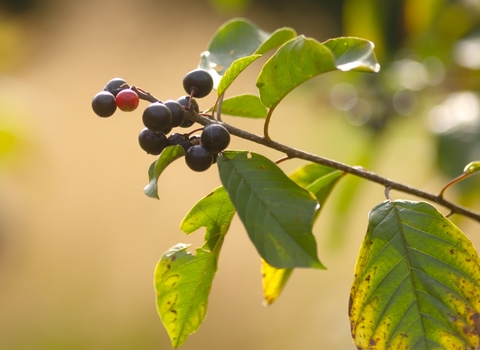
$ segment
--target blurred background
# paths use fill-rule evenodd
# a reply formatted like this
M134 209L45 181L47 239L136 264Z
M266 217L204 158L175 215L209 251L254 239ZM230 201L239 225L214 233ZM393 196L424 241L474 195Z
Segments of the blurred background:
M160 202L147 198L142 191L147 182L147 170L154 158L141 151L136 138L142 127L141 108L131 113L117 112L111 119L96 118L90 107L92 97L113 77L121 77L163 99L175 99L184 94L181 82L185 73L195 68L213 33L222 23L236 16L246 17L268 32L287 25L320 41L345 34L374 40L382 71L378 74L332 72L311 80L289 95L277 109L269 133L278 141L353 165L360 165L392 179L436 193L469 162L480 159L480 3L476 0L337 0L202 0L198 1L126 0L110 1L0 0L0 349L171 349L170 342L156 312L152 272L163 253L178 242L202 245L203 231L186 236L178 229L184 215L196 201L220 185L215 167L204 173L191 173L181 160L172 164L160 178ZM347 176L336 188L314 229L321 259L328 271L297 270L281 296L272 306L262 307L260 261L237 217L225 242L210 298L208 316L198 332L189 338L182 349L353 349L348 320L347 305L356 257L367 227L367 211L384 200L383 187ZM480 211L480 176L474 176L447 191L447 197ZM255 92L255 78L263 62L257 61L232 85L231 94ZM456 216L454 220L478 247L480 243L479 224ZM230 148L257 151L274 160L281 157L277 152L233 138ZM262 122L225 117L227 122L261 134ZM298 160L281 163L287 173L304 164ZM214 104L213 95L199 101L202 110ZM400 193L391 193L394 198L416 199Z

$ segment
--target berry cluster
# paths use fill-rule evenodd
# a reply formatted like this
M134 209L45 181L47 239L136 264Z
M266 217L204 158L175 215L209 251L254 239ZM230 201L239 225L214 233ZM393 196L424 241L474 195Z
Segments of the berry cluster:
M120 78L114 78L107 83L103 91L100 92L95 95L92 101L92 106L93 110L98 116L106 118L112 116L118 108L123 111L133 111L138 107L139 101L139 96L134 90L130 89L126 81Z
M143 112L142 119L145 128L138 134L138 141L142 149L151 155L159 155L167 146L180 145L186 150L185 159L188 166L195 171L206 171L216 160L216 155L227 147L230 141L230 134L222 125L212 124L197 130L203 130L201 135L190 135L193 133L173 133L167 136L174 127L188 128L194 124L192 116L201 112L195 99L207 96L213 88L213 79L209 73L201 69L196 69L184 75L183 86L188 95L179 98L175 100L160 101L144 91L128 84L122 78L114 78L107 83L103 91L96 94L92 100L92 109L99 116L104 118L112 116L118 108L122 111L129 112L136 110L141 98L150 102Z

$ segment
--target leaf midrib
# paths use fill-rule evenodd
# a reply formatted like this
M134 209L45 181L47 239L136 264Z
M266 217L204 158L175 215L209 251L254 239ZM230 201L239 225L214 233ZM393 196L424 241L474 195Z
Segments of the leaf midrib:
M265 204L264 201L259 198L257 194L253 189L253 188L250 184L245 178L235 165L229 158L225 157L226 160L228 160L234 169L236 174L241 177L241 181L245 183L248 188L250 189L250 193L252 193L257 200L264 207L266 212L268 212L275 220L294 244L298 247L303 251L311 258L309 254L298 244L288 232L283 225L278 219ZM253 169L255 170L248 170L248 172L257 172L261 170L259 170ZM237 187L237 191L240 186L240 182ZM284 184L284 181L280 182ZM265 238L265 235L263 235L263 238ZM230 178L228 182L230 183Z

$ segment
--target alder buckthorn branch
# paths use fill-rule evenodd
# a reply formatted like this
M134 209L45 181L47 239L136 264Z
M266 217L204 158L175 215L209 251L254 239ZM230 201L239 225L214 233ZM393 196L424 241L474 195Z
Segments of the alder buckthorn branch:
M140 99L148 101L154 103L152 102L156 102L163 103L163 102L152 95L148 92L142 89L135 86L130 86L129 88L136 92L138 95Z
M435 194L380 176L359 166L352 166L291 147L272 140L268 134L268 122L272 116L273 107L269 111L265 125L263 137L238 128L221 121L220 111L222 96L217 100L217 120L213 119L213 115L200 112L199 107L191 92L191 96L184 96L176 100L183 107L185 120L179 127L189 127L196 122L204 126L215 124L221 125L232 135L257 143L284 153L286 156L279 160L280 162L287 159L296 158L327 166L365 179L382 185L388 188L388 194L391 189L419 197L441 205L451 210L449 215L460 214L480 222L480 213L447 200L443 196L445 190L449 185L445 186L439 194ZM213 163L216 159L208 149L200 149L201 145L193 145L185 151L187 164L194 171L203 171L208 168L207 163ZM93 110L100 116L107 117L114 113L116 107L113 93L118 92L118 87L110 92L103 91L94 96L92 103ZM152 131L142 130L139 141L142 147L148 149L147 153L156 154L167 145L171 143L167 140L158 140L158 135L154 135ZM131 85L129 88L136 92L140 98L155 103L163 103L158 99L144 90ZM181 135L173 144L189 143ZM120 89L127 88L124 82ZM456 178L451 181L456 182Z
M216 124L220 124L226 128L232 135L257 143L276 150L286 154L286 157L302 159L333 168L365 179L382 185L391 189L431 201L451 210L451 214L459 214L474 220L480 223L480 213L447 200L440 195L435 194L407 185L389 179L367 170L362 167L352 166L333 160L290 147L280 143L243 130L230 125L224 122L220 122L197 114L193 114L189 117L196 122L203 125Z

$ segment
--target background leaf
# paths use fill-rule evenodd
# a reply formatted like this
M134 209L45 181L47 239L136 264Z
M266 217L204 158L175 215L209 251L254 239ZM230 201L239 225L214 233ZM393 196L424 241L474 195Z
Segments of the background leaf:
M300 186L313 193L316 197L320 205L316 218L320 212L333 188L344 175L341 171L336 170L319 164L312 163L301 167L288 176ZM269 305L273 303L279 296L288 281L294 269L279 269L271 266L262 259L262 281L264 300L264 304Z
M262 104L258 96L247 94L239 95L224 100L222 104L222 114L233 116L252 118L264 119L267 115L267 111L266 107ZM213 111L213 107L208 110Z
M159 199L157 185L159 177L169 164L185 155L185 152L182 146L174 145L176 146L169 146L164 149L157 160L150 165L148 172L149 179L149 183L144 189L144 193L149 197Z
M304 82L320 74L337 69L346 70L360 69L366 71L371 60L375 58L372 50L368 56L366 46L373 50L373 43L370 47L367 41L362 39L342 38L335 41L329 42L329 46L323 45L313 39L299 36L283 44L277 51L265 64L257 80L257 86L260 92L260 99L266 107L271 108L275 106L292 90ZM374 69L368 71L376 72L379 68L378 63ZM331 51L330 47L336 51Z
M218 85L217 92L218 96L222 95L231 84L238 76L240 73L261 56L259 53L252 55L240 58L234 61L222 77Z
M283 27L285 28L280 28L271 34L269 38L264 41L260 47L256 50L255 54L263 54L275 48L279 47L288 41L292 39L297 35L295 30L293 28Z
M480 260L472 244L462 232L431 205L421 202L396 201L382 203L372 210L369 216L369 226L357 262L351 296L349 311L353 339L358 348L393 349L477 349L480 345Z
M195 256L187 251L188 245L178 244L165 253L156 267L154 278L155 284L157 309L163 323L169 335L174 348L181 346L190 334L195 333L202 323L206 314L209 294L214 276L217 270L219 254L235 210L224 189L221 186L195 204L195 205L185 217L180 227L185 233L190 233L202 227L206 227L205 243L202 248L197 248Z
M216 88L218 86L221 77L232 64L237 59L254 54L260 45L269 38L270 34L260 29L250 21L243 19L233 19L221 26L213 36L206 51L201 54L199 67L209 71L214 78Z
M345 174L341 171L318 164L312 163L313 164L308 164L298 169L293 173L289 177L299 185L314 194L320 204L320 210L321 210L329 195L340 178L342 178Z
M244 57L262 54L281 45L285 42L295 37L296 33L292 28L281 28L272 33L266 32L260 29L253 23L240 17L229 21L222 25L213 36L206 51L201 54L199 67L208 71L214 79L214 87L217 89L220 85L222 77L235 61ZM219 89L224 91L218 93L220 96L230 84L231 84L241 71L238 71L223 82L226 86Z
M280 268L306 267L325 268L317 258L315 238L312 233L312 226L318 203L310 193L300 187L287 177L276 164L261 155L244 151L227 151L219 155L217 162L222 183L227 191L251 239L260 255L271 265Z

